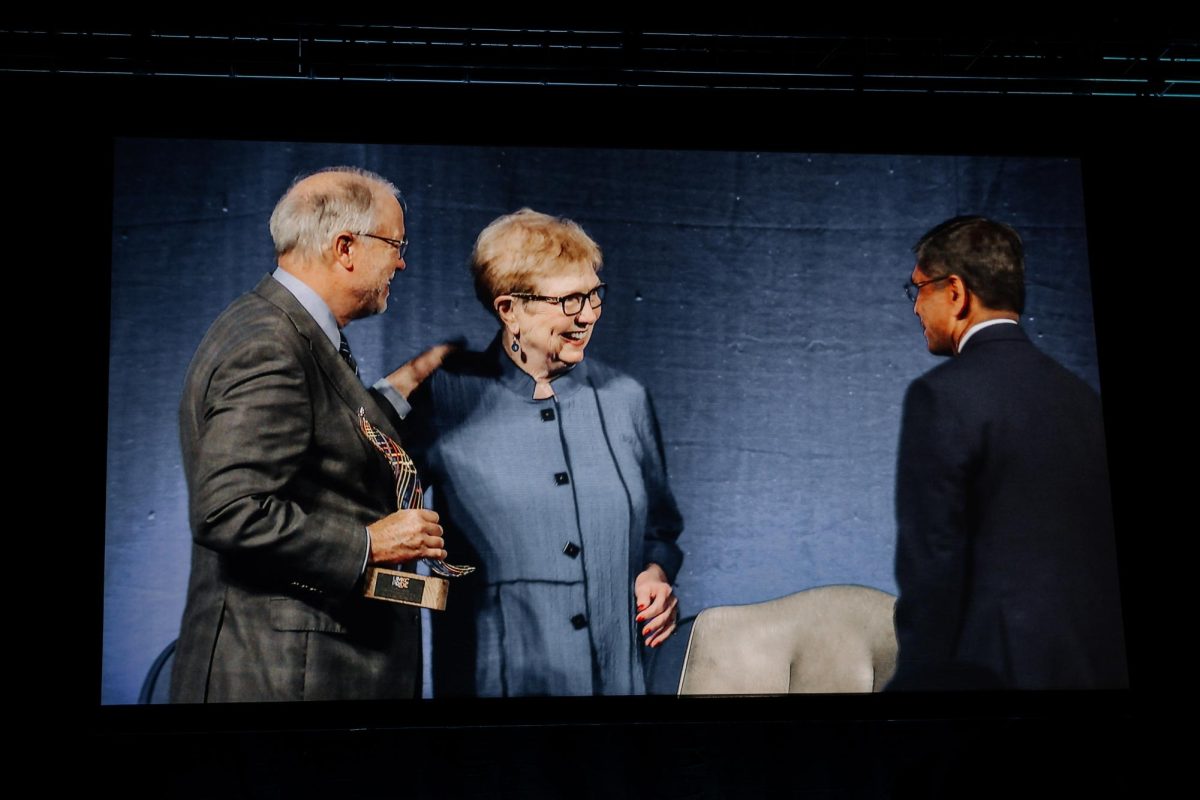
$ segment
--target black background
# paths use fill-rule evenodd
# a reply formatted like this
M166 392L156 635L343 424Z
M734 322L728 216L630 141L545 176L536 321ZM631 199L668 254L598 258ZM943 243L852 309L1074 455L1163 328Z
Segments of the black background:
M778 93L539 87L405 87L405 115L430 143L572 144L863 152L1077 155L1083 159L1092 282L1120 553L1132 689L1119 693L758 698L693 701L668 698L453 704L338 704L330 707L102 708L98 705L101 613L85 592L67 596L46 588L45 569L64 564L94 572L93 599L102 595L108 284L112 139L114 135L344 140L335 115L288 113L393 101L393 86L242 84L219 80L7 75L0 84L9 115L10 199L19 209L7 243L14 332L54 346L48 358L17 347L11 356L9 418L38 431L34 447L14 455L47 518L19 544L30 569L32 612L13 631L39 659L63 666L48 693L70 709L54 740L66 750L100 756L110 784L161 790L166 796L282 796L370 788L415 796L644 795L715 797L771 794L831 796L971 796L1045 790L1123 792L1141 785L1148 692L1157 684L1149 633L1169 599L1161 589L1174 548L1153 534L1177 529L1167 519L1180 502L1160 465L1164 443L1181 444L1190 426L1189 413L1171 404L1172 377L1188 370L1186 328L1193 303L1196 106L1152 98L904 96L802 97L807 123L801 133L776 126L783 101ZM527 108L587 109L594 125L548 131ZM1154 549L1163 572L1150 579L1136 565ZM480 132L478 120L503 117L507 124Z

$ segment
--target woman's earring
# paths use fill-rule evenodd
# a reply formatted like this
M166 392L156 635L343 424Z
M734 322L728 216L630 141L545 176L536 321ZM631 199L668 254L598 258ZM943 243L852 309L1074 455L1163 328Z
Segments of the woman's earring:
M522 364L527 363L527 357L520 346L519 341L519 334L514 334L513 341L511 345L512 352L519 353Z
M520 347L518 342L515 337L511 345L511 350L515 353L519 351Z

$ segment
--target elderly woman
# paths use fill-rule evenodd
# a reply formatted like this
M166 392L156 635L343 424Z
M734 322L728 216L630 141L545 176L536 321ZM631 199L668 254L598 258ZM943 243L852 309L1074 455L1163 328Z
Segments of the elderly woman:
M671 584L683 557L675 541L683 525L667 481L658 426L646 390L632 378L584 356L604 307L605 286L598 278L601 250L575 222L524 209L497 219L479 234L471 260L476 294L501 327L487 351L454 355L413 397L415 429L410 436L458 561L472 560L480 571L454 583L446 612L434 615L434 693L485 696L635 694L644 692L640 649L660 645L675 630L677 607Z

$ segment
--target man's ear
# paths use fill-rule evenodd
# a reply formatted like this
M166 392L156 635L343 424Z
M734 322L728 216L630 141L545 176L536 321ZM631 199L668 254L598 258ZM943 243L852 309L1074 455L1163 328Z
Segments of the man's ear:
M332 243L333 253L336 260L348 271L353 271L353 249L355 245L356 238L352 232L348 231L340 231L335 235Z
M963 319L968 315L971 309L971 300L972 296L961 277L952 273L947 279L947 294L956 318Z

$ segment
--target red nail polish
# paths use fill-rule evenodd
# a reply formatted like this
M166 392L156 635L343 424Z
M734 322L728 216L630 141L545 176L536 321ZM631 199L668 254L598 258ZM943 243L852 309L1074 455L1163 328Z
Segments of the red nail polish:
M646 605L642 603L637 604L637 611L641 611L645 609Z

